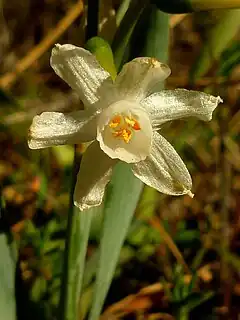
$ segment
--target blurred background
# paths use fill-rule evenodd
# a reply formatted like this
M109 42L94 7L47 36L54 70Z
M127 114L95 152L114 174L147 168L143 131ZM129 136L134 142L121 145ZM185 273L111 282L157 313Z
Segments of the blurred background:
M239 142L240 120L239 102L240 76L240 50L239 33L240 9L207 11L188 14L169 14L169 53L168 63L173 72L166 83L166 88L171 89L182 87L202 91L221 96L224 101L214 113L213 120L207 123L192 119L170 123L163 128L163 134L174 146L184 160L192 176L194 200L187 196L173 197L161 194L146 187L143 192L121 253L117 269L106 300L102 319L184 319L240 319L240 196L240 151ZM49 64L51 50L55 42L84 46L87 20L85 7L81 1L65 0L0 0L0 7L0 173L1 202L0 231L0 316L2 320L57 319L56 313L59 295L73 155L73 148L69 145L31 152L27 145L27 135L33 116L44 111L56 111L67 112L82 107L79 99L62 80L55 75ZM102 215L93 217L87 254L88 272L84 277L84 291L80 302L81 308L79 319L84 319L91 304L96 261L96 250L101 234ZM123 11L121 0L104 0L100 2L99 19L99 36L112 43ZM136 53L141 44L141 35L137 26L132 44ZM15 301L17 318L8 318L7 314L12 307L11 301ZM84 152L86 146L78 145L78 153Z

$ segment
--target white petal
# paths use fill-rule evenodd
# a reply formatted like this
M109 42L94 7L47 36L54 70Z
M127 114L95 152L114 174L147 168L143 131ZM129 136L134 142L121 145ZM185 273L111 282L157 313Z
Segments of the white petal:
M88 209L94 206L97 206L101 204L103 199L105 188L111 177L112 172L112 168L117 161L110 158L101 150L97 141L95 141L89 146L83 156L81 163L74 194L74 204L82 210Z
M142 181L149 186L154 188L160 192L167 194L176 195L187 194L192 195L190 189L191 191L192 184L191 177L185 165L175 150L168 141L155 131L153 137L152 148L151 153L147 159L138 163L132 165L132 170L135 176L136 176Z
M171 73L170 68L166 65L160 62L154 58L142 57L144 58L136 58L130 62L124 65L121 71L117 77L115 82L116 86L120 93L122 99L130 99L140 101L149 95L157 84L165 80Z
M87 107L94 104L97 109L100 102L103 108L104 104L108 104L108 98L112 103L112 99L111 95L114 89L110 74L102 68L94 56L88 51L82 48L69 44L62 45L58 44L53 48L50 63L56 74L69 84L73 89L77 91L86 108ZM99 101L101 97L101 101Z
M88 111L79 111L66 114L55 112L44 112L40 115L34 117L32 124L29 130L29 139L28 144L31 149L37 149L49 147L55 145L71 144L75 144L83 142L90 141L96 138L96 123L98 116L92 114Z
M222 100L219 96L217 97L207 94L203 92L194 91L190 91L185 89L177 89L173 90L163 90L157 93L151 95L142 101L141 103L146 109L150 116L152 120L153 127L158 127L162 124L168 121L179 119L187 117L197 117L202 120L206 121L210 121L212 118L212 114L215 109Z
M99 141L101 149L110 157L113 159L119 159L123 161L128 163L132 163L140 161L145 159L150 152L152 136L152 128L148 114L144 110L140 108L138 103L129 101L122 100L113 104L103 111L100 116L98 121L97 134L97 140ZM141 129L137 131L132 130L132 137L127 144L123 139L115 136L109 126L109 122L117 115L123 115L123 117L128 116L138 121Z

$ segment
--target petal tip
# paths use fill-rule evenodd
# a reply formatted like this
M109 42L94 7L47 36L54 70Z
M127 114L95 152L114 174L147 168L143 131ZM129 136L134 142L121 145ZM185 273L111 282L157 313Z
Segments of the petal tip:
M31 149L35 149L37 148L33 146L35 146L34 142L33 144L33 140L32 136L33 138L32 129L32 124L28 131L28 139L27 143L29 148Z
M191 198L195 197L194 196L194 194L189 190L185 193Z
M213 106L212 111L209 116L208 121L212 120L212 114L215 109L216 109L219 104L219 103L223 103L223 99L219 96L215 97L217 96L212 96L215 98L211 101L213 102Z
M74 200L74 206L76 206L81 212L84 211L88 210L94 207L99 206L102 204L100 203L92 204L88 204L83 202L79 202L76 200Z
M214 110L218 105L219 103L223 103L223 99L219 96L212 96L213 99L212 100L213 106L214 104Z
M167 64L163 63L161 63L161 67L162 69L166 74L167 75L169 76L171 74L171 70L169 66Z
M160 69L165 75L167 77L171 74L171 70L170 68L167 64L163 63L157 59L155 58L150 58L149 61L150 65L154 68L156 69Z
M58 42L57 45L56 43L52 49L50 61L50 63L53 56L54 55L58 53L62 46L62 44L61 46Z
M210 95L209 105L211 110L208 115L203 118L204 121L211 121L212 119L214 110L216 109L219 104L219 103L223 103L223 99L219 96L214 96Z
M83 211L88 208L83 204L78 202L79 201L74 201L74 206L75 206L81 211Z
M32 145L32 140L28 140L27 143L29 148L33 150L34 148L35 150L33 143Z

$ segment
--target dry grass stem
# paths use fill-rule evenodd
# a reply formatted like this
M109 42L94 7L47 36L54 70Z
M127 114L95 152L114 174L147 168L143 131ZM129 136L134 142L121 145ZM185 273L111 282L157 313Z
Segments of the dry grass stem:
M184 20L187 15L188 14L174 14L176 15L172 15L170 19L170 28L174 28L175 27Z
M76 4L72 6L62 20L60 20L56 27L50 31L44 39L36 46L23 58L17 62L15 66L13 71L7 73L0 78L0 87L3 89L9 88L17 79L21 74L25 71L38 59L52 46L63 33L67 30L80 14L82 14L84 8L82 0L79 0Z
M155 217L154 217L147 221L154 227L154 228L158 230L163 240L166 244L178 262L178 263L182 265L186 273L192 274L191 273L191 272L183 257L181 253L174 242L171 237L167 232L163 226L159 218Z

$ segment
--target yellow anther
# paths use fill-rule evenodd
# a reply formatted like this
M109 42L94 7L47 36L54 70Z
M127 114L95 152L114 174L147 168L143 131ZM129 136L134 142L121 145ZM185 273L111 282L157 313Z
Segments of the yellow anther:
M129 129L123 129L116 131L112 134L116 137L119 137L123 139L126 143L129 143L130 139L131 139L132 133Z
M110 121L109 126L111 128L116 128L121 122L122 117L119 115L117 115Z
M129 117L125 117L124 119L126 123L130 126L135 130L139 130L141 129L140 125L138 121L134 119L130 119Z
M150 58L150 65L151 63L152 67L157 68L159 68L162 64L158 59L154 58Z
M113 137L120 138L126 143L130 143L129 142L131 139L133 134L133 130L141 130L141 128L139 122L133 118L121 115L115 115L108 124L108 125L112 130Z
M132 127L134 126L135 122L135 120L128 118L130 117L126 117L124 118L126 123Z

